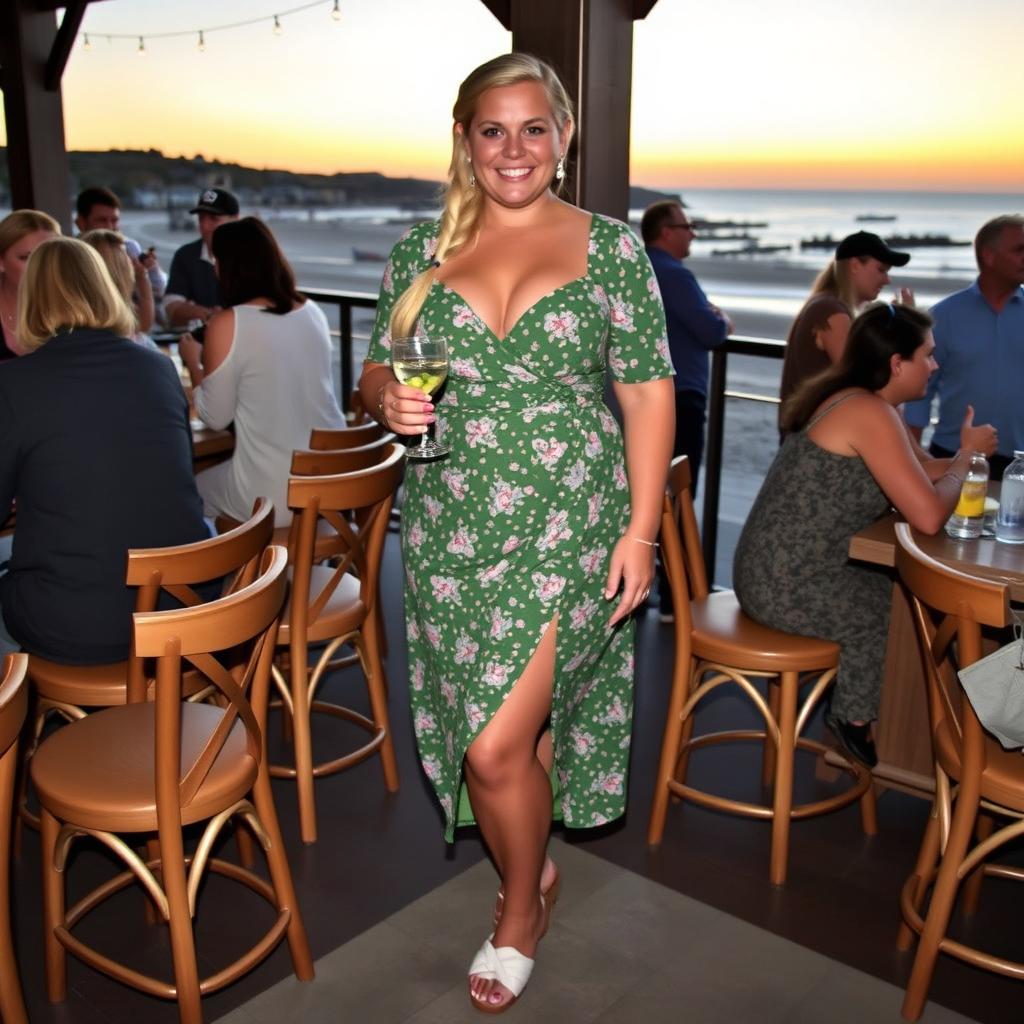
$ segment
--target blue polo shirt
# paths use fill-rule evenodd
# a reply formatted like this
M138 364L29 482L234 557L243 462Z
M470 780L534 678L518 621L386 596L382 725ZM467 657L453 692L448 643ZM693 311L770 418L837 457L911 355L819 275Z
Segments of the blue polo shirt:
M674 369L676 390L692 390L706 397L708 385L708 352L722 343L727 338L727 325L725 319L714 311L692 272L666 251L656 247L646 249L656 276L665 310L669 348Z
M974 406L974 424L991 423L998 431L1000 454L1011 457L1014 450L1024 449L1024 288L1019 288L998 314L988 303L976 283L940 301L930 310L934 319L935 357L939 366L930 379L927 397L904 406L906 421L912 426L923 427L927 424L933 395L938 394L940 399L939 421L932 440L940 446L955 451L960 446L960 427L968 404Z

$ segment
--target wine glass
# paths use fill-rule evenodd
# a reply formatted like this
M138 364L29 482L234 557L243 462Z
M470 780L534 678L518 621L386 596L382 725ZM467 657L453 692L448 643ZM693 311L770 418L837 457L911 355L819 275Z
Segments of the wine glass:
M391 339L391 359L393 372L400 383L417 388L429 397L440 389L448 374L448 354L445 338L419 335ZM422 435L419 445L407 448L407 456L416 459L432 459L448 454L450 450L448 446L438 442L429 436L429 425Z

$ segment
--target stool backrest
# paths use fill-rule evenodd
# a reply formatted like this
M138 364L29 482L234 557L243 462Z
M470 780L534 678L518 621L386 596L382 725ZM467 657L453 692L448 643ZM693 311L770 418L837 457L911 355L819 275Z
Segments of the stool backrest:
M315 450L335 450L362 446L383 437L386 432L383 426L375 421L371 421L366 423L341 429L315 428L311 431L309 447Z
M927 684L929 717L936 757L940 759L947 774L959 779L964 771L983 771L985 764L986 735L960 685L955 671L982 658L982 626L1006 627L1013 621L1009 605L1009 590L1005 584L973 577L944 565L920 549L909 524L901 523L896 526L896 568L909 596ZM952 749L935 742L935 738L944 735L951 739Z
M666 493L664 498L661 528L662 561L672 592L676 622L680 617L680 609L687 620L689 600L705 598L708 593L707 577L690 487L691 476L688 458L684 455L673 460L670 467Z
M297 450L293 452L290 474L294 476L314 476L346 473L368 468L379 463L390 453L390 447L394 440L394 435L389 434L369 443L355 447L330 450Z
M401 480L404 467L404 447L393 442L386 457L377 465L355 472L325 476L289 478L288 503L298 521L291 534L294 539L294 573L290 611L290 627L293 639L305 636L308 625L316 621L347 572L359 579L361 599L368 613L373 613L376 605L380 566L394 494ZM319 592L314 595L310 588L319 518L325 519L338 535L343 550L334 560L334 571Z
M255 579L263 552L273 539L274 513L272 502L265 498L257 498L251 519L225 533L195 543L165 548L133 549L128 552L126 585L138 587L135 612L150 612L156 610L162 593L166 593L185 607L196 607L205 601L194 587L224 578L225 582L221 595L229 594L248 585ZM129 654L128 702L145 698L145 668L132 647Z
M254 581L229 595L196 607L134 614L135 647L140 657L156 658L156 772L158 817L165 822L167 815L180 815L180 808L189 805L214 764L237 721L242 722L246 732L246 751L258 766L265 760L265 731L269 684L279 616L287 591L287 553L283 547L271 546L262 553ZM221 693L220 719L203 743L188 743L186 764L182 761L181 709L183 672L187 667L197 671Z

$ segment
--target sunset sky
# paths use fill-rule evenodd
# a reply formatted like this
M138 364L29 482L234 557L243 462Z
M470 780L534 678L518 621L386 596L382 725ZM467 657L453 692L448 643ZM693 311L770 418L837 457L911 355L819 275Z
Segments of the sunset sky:
M662 0L635 29L632 160L632 181L653 186L801 188L886 188L1024 192L1024 23L1017 0L857 0L718 0ZM216 25L289 10L302 0L107 0L89 5L84 24L92 48L76 45L64 81L67 145L73 149L157 148L170 155L200 154L260 166L327 172L374 169L389 173L442 178L447 164L451 106L459 81L474 65L509 48L510 38L479 0L339 0L341 20L331 18L332 0L281 19L282 32L275 36L270 23L216 32ZM138 56L138 38L105 40L104 32L145 37L145 57ZM154 38L155 33L189 30L185 38ZM200 29L206 29L204 53L196 48Z

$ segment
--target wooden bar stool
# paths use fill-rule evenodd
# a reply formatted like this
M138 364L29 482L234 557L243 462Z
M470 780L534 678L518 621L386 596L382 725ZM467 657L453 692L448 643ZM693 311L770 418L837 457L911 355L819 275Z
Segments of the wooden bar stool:
M383 425L373 420L340 429L326 428L315 428L311 431L309 447L316 450L338 450L362 446L382 438L387 433Z
M134 615L135 649L139 656L157 659L155 700L100 710L55 732L42 743L32 763L32 778L41 802L45 961L47 993L53 1003L66 998L66 950L107 975L151 995L177 1001L182 1024L201 1022L200 996L227 986L259 963L286 937L297 977L311 980L313 967L274 808L266 760L265 727L274 638L287 587L287 556L280 546L266 550L254 583L226 597L198 607ZM86 944L73 932L79 921L113 894L139 881L169 927L173 964L173 981L146 975ZM271 903L275 920L245 954L207 978L199 978L192 921L206 868L242 884ZM66 909L64 881L70 845L81 835L95 838L125 862L126 869ZM236 815L247 821L265 852L271 881L210 854L222 827ZM183 702L182 682L186 665L203 675L223 698L220 704ZM120 836L155 833L158 854L144 862ZM193 855L185 853L183 826L207 822Z
M915 1022L922 1012L940 951L978 967L1018 979L1024 978L1024 964L984 951L947 937L947 928L960 887L964 887L964 914L976 911L981 880L986 874L1024 881L1024 868L985 863L1002 845L1024 834L1024 758L1019 751L1008 751L984 731L955 671L982 658L982 626L1004 628L1013 622L1007 585L974 578L943 565L920 550L907 523L896 525L896 567L909 595L925 672L935 771L935 798L915 868L900 893L903 919L897 941L899 949L909 949L916 933L919 942L902 1009L904 1018ZM929 889L933 892L924 918L921 910ZM993 832L995 818L1003 823Z
M274 515L272 503L261 497L256 503L252 517L245 524L237 524L230 532L202 541L174 547L130 550L127 557L126 586L137 588L136 612L153 612L164 593L187 607L194 607L204 600L194 588L224 578L226 594L253 581L263 552L271 541ZM25 752L25 761L30 760L49 716L55 714L70 722L83 718L89 709L145 700L153 694L153 671L131 646L127 661L103 665L67 665L30 655L28 671L34 702L32 739ZM210 686L195 672L185 678L185 694L191 700L203 700ZM39 820L27 809L23 792L18 800L21 819L37 828Z
M0 677L0 1020L7 1024L27 1024L28 1019L19 978L11 930L10 909L10 833L15 776L17 769L17 742L27 711L27 689L25 682L28 656L20 653L5 656Z
M772 821L769 879L773 885L783 885L786 879L790 821L835 810L860 799L864 832L873 836L878 829L870 770L845 760L842 769L853 777L853 786L838 795L793 807L792 794L795 753L798 748L823 756L831 748L801 735L813 711L834 678L839 656L839 646L832 642L788 634L762 626L743 613L732 591L709 592L691 493L688 460L682 455L672 463L661 523L661 551L672 594L676 645L671 693L648 832L648 843L655 848L663 837L669 799L672 795L712 809ZM774 786L772 805L742 801L702 791L687 783L689 752L706 746L739 741L763 742L762 784ZM738 729L693 736L694 720L699 703L719 686L732 682L747 696L765 722L763 730ZM769 689L767 702L754 683L763 679ZM800 687L813 680L812 688L800 704Z
M290 478L287 501L295 517L292 589L279 634L279 644L288 647L288 680L276 666L273 675L294 732L295 765L271 766L271 775L297 779L302 840L311 844L317 837L313 778L340 772L379 751L387 790L394 793L400 784L387 710L387 690L377 606L380 568L393 495L402 477L405 451L401 445L392 444L384 461L361 471L328 476ZM339 665L333 656L343 645L353 646L366 678L372 717L316 698L316 692L326 673ZM369 741L353 752L315 765L313 760L310 714L316 710L353 723L371 734ZM329 565L319 564L315 546L319 520L324 519L344 542L345 551ZM320 648L314 667L309 665L309 647Z

